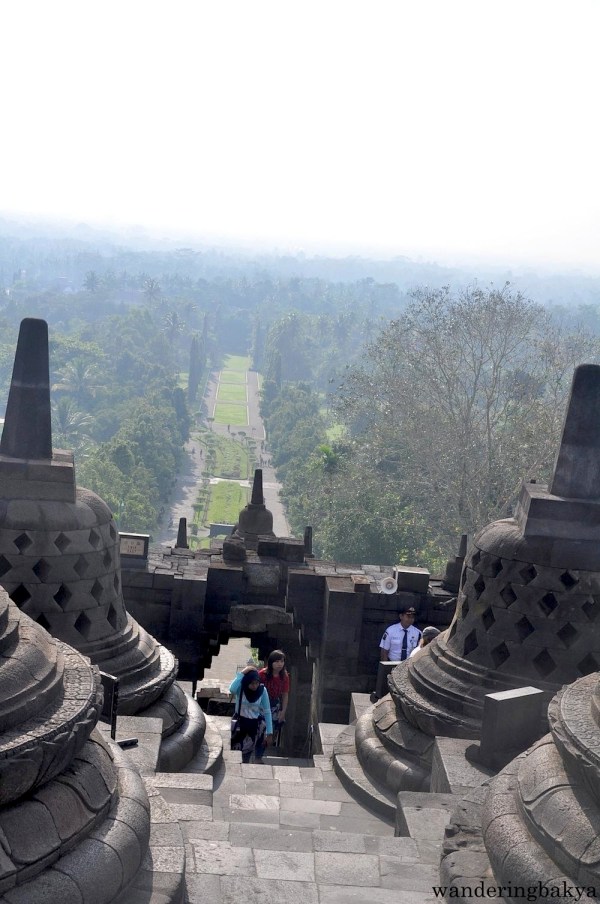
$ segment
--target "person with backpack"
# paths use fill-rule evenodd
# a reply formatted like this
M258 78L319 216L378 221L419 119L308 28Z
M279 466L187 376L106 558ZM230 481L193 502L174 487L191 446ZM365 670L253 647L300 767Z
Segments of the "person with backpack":
M259 674L254 665L247 665L235 678L230 686L230 693L235 695L235 706L231 729L231 750L241 750L243 763L249 763L253 753L255 753L255 762L260 763L266 747L272 740L273 728L269 698L266 688L261 684Z

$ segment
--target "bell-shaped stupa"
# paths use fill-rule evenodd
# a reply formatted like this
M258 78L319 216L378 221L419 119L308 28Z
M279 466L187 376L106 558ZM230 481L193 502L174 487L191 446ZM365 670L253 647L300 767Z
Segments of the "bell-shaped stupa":
M597 899L600 881L600 687L597 674L593 674L564 687L551 702L548 709L550 733L512 761L486 786L476 790L456 808L446 832L440 874L442 884L455 889L459 898L462 886L477 884L476 876L482 886L515 888L514 897L507 891L504 898L513 901L523 887L528 890L529 900Z
M514 517L492 523L476 534L462 571L455 617L448 631L429 644L423 653L396 667L389 679L391 697L385 697L356 726L357 756L391 792L407 787L427 787L432 738L436 735L477 739L480 734L484 695L532 684L545 692L548 702L560 687L600 669L600 366L584 364L575 370L557 461L549 488L536 483L523 483Z
M174 750L162 756L161 768L180 768L183 764L177 730L193 737L185 742L188 759L201 744L205 722L196 704L174 683L178 661L126 612L121 587L118 531L108 506L94 493L76 486L73 453L52 448L47 324L43 320L25 319L21 325L0 449L0 581L19 608L56 638L76 648L103 671L119 679L119 713L162 717L165 742Z
M140 775L117 745L104 741L95 729L102 698L98 671L78 652L51 636L9 601L9 596L0 588L0 899L7 904L35 904L52 901L62 904L120 904L139 899L145 889L152 888L153 872L147 858L151 824L149 798ZM182 900L182 870L170 877L170 890L163 900L174 903Z
M273 526L273 516L270 510L266 507L263 489L263 474L262 469L255 469L252 488L251 500L240 513L238 522L233 531L231 536L241 538L246 548L256 550L259 537L274 537Z

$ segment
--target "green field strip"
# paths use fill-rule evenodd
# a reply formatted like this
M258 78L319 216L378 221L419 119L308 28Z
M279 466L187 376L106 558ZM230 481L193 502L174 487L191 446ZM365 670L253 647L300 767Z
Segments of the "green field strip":
M229 370L227 371L221 371L220 376L220 383L231 383L245 385L246 383L246 371L233 371Z
M224 481L211 486L211 493L206 520L207 527L210 523L237 523L240 512L248 502L248 490L233 482Z
M217 424L237 426L248 426L248 417L247 406L228 402L223 402L217 401L214 412L214 420Z
M250 358L247 356L230 356L225 357L223 370L242 371L248 371L250 364Z
M247 397L246 386L244 385L227 384L219 383L217 394L217 402L231 402L243 404L247 404Z

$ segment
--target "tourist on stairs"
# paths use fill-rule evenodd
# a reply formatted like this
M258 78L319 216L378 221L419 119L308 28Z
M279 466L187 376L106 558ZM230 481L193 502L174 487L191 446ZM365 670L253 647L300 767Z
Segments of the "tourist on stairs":
M272 722L270 705L267 690L260 682L259 674L254 666L246 666L241 673L237 674L230 686L230 693L235 695L234 726L232 725L231 750L241 750L243 763L249 763L253 752L255 752L255 762L260 762L265 748L272 740Z
M289 697L290 681L289 675L285 667L285 654L280 650L273 650L267 660L267 666L259 671L260 680L266 688L269 697L275 742L278 746L282 726L285 722ZM263 756L259 753L257 747L257 756Z

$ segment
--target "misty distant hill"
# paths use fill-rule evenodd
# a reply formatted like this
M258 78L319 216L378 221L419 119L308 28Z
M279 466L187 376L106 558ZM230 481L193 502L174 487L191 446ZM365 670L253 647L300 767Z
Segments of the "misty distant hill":
M379 284L395 284L403 294L418 286L440 287L444 285L459 287L475 282L500 285L508 281L540 304L566 307L600 304L600 278L576 270L551 272L530 268L493 267L488 265L452 267L429 261L417 261L404 256L378 260L359 256L296 255L242 251L234 248L217 247L171 236L162 237L145 231L141 226L122 230L103 228L83 223L71 224L0 217L0 287L8 287L23 273L30 284L42 289L60 280L76 289L80 288L87 273L92 270L101 275L109 271L139 273L158 278L167 273L197 280L244 278L248 280L281 278L319 279L337 283L372 281Z

